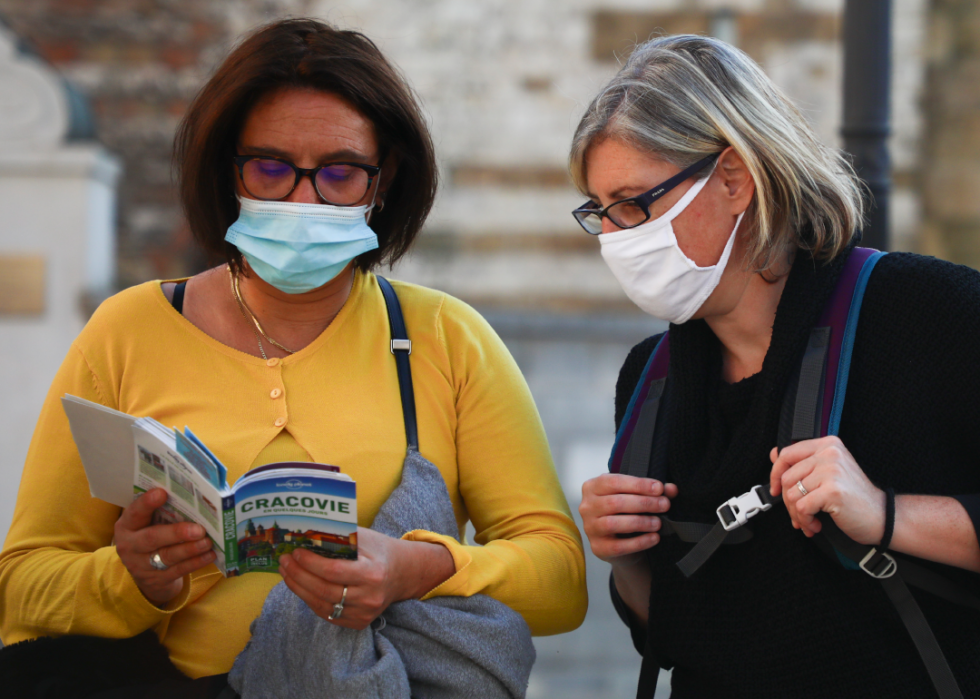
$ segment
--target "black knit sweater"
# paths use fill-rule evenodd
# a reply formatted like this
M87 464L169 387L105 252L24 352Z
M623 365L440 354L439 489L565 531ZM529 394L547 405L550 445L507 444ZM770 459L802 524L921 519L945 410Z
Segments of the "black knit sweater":
M673 668L672 698L798 697L815 699L874 696L917 699L936 695L919 655L881 585L864 573L846 570L791 526L786 508L778 507L753 519L754 537L746 544L722 547L689 581L673 565L692 547L669 536L649 552L653 578L650 613L651 649L662 667ZM870 278L857 332L840 437L873 482L901 493L958 495L980 528L979 497L980 475L980 274L969 268L915 255L896 253L881 259ZM718 504L769 479L769 450L775 446L781 400L807 338L839 274L844 257L824 266L799 254L778 307L771 343L761 373L731 387L720 382L721 355L718 341L702 320L671 327L670 387L664 407L672 416L668 447L668 479L679 486L671 517L712 523ZM914 590L966 697L980 697L980 614ZM616 396L616 428L657 339L651 337L633 348L621 369ZM936 564L928 565L980 594L980 575ZM642 653L644 637L613 588L614 601Z

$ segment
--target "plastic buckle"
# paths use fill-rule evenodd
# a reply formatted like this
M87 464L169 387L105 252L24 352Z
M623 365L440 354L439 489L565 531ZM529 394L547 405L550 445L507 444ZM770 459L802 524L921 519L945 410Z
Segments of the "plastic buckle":
M410 339L391 339L391 353L393 354L397 351L407 351L410 356L412 349L412 343Z
M732 498L717 508L716 513L725 531L731 531L742 526L751 518L761 512L771 509L772 505L763 499L763 485L757 485L747 492L739 496ZM726 517L723 513L727 509L732 517Z
M859 567L873 578L880 579L885 579L893 576L897 571L897 562L891 555L884 551L879 552L876 548L872 548L859 563ZM876 554L880 554L881 558L875 565L874 570L870 569L866 564L874 558ZM884 567L881 566L884 562Z

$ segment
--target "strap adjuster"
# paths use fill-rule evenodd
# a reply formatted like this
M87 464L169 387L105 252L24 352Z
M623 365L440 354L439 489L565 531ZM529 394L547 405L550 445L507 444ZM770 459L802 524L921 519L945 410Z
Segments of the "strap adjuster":
M873 578L880 579L885 579L893 576L897 571L897 563L895 559L885 551L879 551L876 548L872 547L859 563L859 567ZM878 557L873 563L872 567L867 566L877 555Z
M744 494L732 498L717 508L716 513L725 531L731 531L744 525L750 519L759 513L771 509L772 503L767 501L763 485L757 485Z
M391 353L393 354L397 351L407 351L410 356L412 349L412 341L409 339L391 339Z

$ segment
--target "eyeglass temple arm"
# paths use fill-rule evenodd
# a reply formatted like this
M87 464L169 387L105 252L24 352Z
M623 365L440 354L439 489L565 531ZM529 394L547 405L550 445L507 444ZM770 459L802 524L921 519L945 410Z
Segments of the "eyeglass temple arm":
M636 198L636 200L645 207L649 206L651 203L705 168L718 158L721 153L714 153L698 161L667 180L659 187ZM649 210L645 213L649 214Z

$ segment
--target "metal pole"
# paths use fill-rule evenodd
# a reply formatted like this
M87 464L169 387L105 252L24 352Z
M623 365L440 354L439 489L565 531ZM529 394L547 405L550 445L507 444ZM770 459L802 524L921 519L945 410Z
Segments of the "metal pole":
M863 245L884 250L889 246L888 228L889 224L890 160L887 143L890 130L891 28L892 0L846 0L843 21L844 80L842 136L844 140L844 149L852 156L855 169L870 189L867 223L863 229Z

